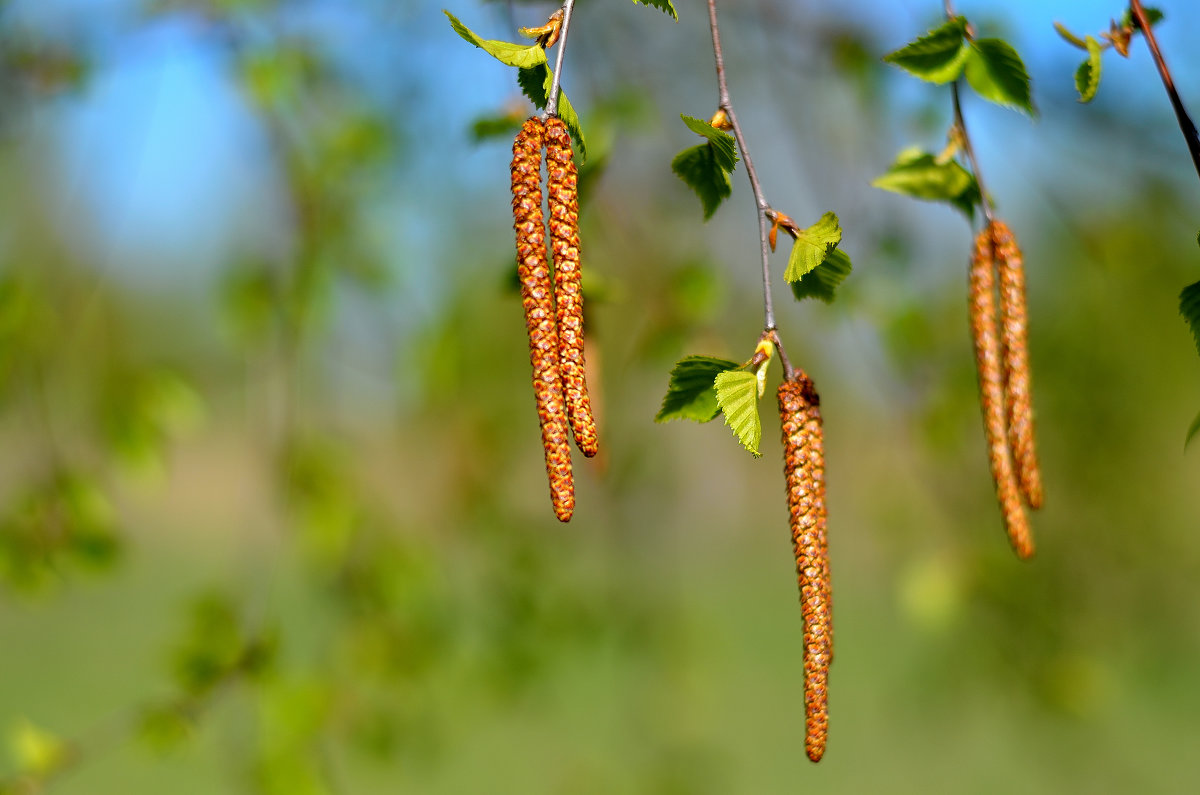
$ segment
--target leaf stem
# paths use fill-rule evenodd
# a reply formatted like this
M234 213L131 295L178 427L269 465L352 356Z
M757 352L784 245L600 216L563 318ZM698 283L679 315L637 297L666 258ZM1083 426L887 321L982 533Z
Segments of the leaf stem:
M763 291L764 319L764 330L771 331L776 329L776 325L770 286L769 250L767 214L770 208L766 200L741 127L732 106L726 75L717 17L715 0L708 0L708 8L719 94L719 108L725 112L734 133L754 195L757 210L760 239ZM780 347L776 336L776 348ZM785 360L781 353L781 362Z
M977 157L966 126L961 106L959 80L955 80L951 85L955 124L961 136L963 148L966 154L980 192L980 200L982 212L986 222L990 225L994 220L988 193L986 189ZM946 16L952 20L956 15L952 0L945 0L944 4Z
M1152 56L1172 105L1198 175L1200 177L1200 135L1195 124L1189 115L1175 86L1172 76L1159 47L1141 0L1130 0L1130 9L1149 46Z
M565 0L563 7L563 18L558 41L558 45L552 82L545 110L545 116L556 116L557 112L560 89L560 81L570 23L572 18L573 9L575 0Z

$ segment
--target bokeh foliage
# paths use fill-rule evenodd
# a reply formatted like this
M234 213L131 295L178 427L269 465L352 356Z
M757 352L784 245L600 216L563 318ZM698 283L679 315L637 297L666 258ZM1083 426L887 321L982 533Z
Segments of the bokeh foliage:
M730 792L775 792L820 785L846 791L1173 791L1187 784L1198 704L1200 463L1179 451L1200 383L1192 342L1174 310L1180 284L1195 280L1195 200L1181 162L1131 158L1149 123L1176 134L1167 108L1107 82L1092 108L1076 108L1069 64L1027 58L1042 119L1036 128L984 115L971 126L992 188L1022 240L1029 269L1033 361L1049 504L1037 519L1039 558L1025 566L1009 555L990 494L962 294L970 234L960 214L869 189L899 146L948 120L908 100L878 56L904 44L908 19L877 29L851 15L806 19L789 3L730 10L726 41L737 99L770 193L814 218L837 205L856 268L834 304L788 304L789 354L815 378L823 395L839 648L832 675L830 752L818 768L802 762L801 642L774 418L764 411L760 460L737 452L720 424L653 423L673 362L692 350L740 363L753 349L759 316L752 203L736 173L728 206L702 226L690 190L671 173L671 155L696 141L677 119L715 102L703 14L680 3L680 23L632 4L581 3L564 77L588 133L589 159L581 177L589 338L604 452L580 471L577 518L560 528L547 509L518 300L512 289L505 133L530 110L508 68L487 69L427 4L345 3L315 19L272 0L177 0L139 5L120 36L166 24L194 25L253 120L282 213L256 216L287 244L229 255L214 276L153 289L104 269L85 219L62 216L53 148L32 145L103 84L108 50L0 12L0 166L10 187L0 204L0 626L0 721L10 743L1 786L11 793ZM373 28L412 48L410 60L358 62L338 33ZM512 39L506 4L457 3L451 9L489 38ZM540 24L548 8L517 3L517 23ZM98 10L71 29L85 33L117 23Z

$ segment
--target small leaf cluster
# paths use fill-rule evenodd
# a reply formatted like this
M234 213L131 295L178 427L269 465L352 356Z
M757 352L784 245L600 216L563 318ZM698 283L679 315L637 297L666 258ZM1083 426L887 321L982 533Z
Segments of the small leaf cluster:
M760 457L761 421L758 409L758 400L762 395L765 372L775 348L768 342L762 342L752 360L742 364L716 357L693 355L679 360L671 371L668 388L655 421L661 423L679 418L705 423L722 414L742 446L756 457Z
M1023 62L1016 50L1008 42L998 38L975 38L965 17L957 16L884 57L884 61L903 69L923 80L939 85L954 82L963 76L974 91L988 101L1020 110L1032 116L1038 115L1031 96L1030 79Z
M794 297L798 300L811 297L829 303L834 299L837 288L852 271L852 263L848 255L838 247L842 238L842 231L837 215L832 212L827 212L815 223L803 230L790 223L780 223L793 236L794 241L784 278L791 286Z
M681 119L690 130L704 138L705 142L679 152L674 158L671 165L673 172L696 193L702 204L706 222L712 216L723 201L732 194L732 185L730 176L738 161L736 143L733 136L700 119L681 114Z
M1102 53L1109 49L1113 49L1123 57L1128 57L1130 42L1133 36L1140 31L1140 26L1128 8L1119 23L1114 20L1110 22L1110 29L1096 36L1088 35L1081 37L1072 32L1060 23L1056 22L1054 26L1060 37L1073 46L1085 51L1088 55L1076 70L1074 80L1076 89L1079 94L1079 101L1086 103L1093 100L1099 87L1102 65ZM1163 13L1157 8L1145 7L1147 21L1153 26L1163 19Z
M939 85L957 82L961 77L981 98L1035 116L1037 111L1032 99L1030 77L1020 56L1010 44L1000 38L976 38L966 17L956 16L883 58L885 62L894 65L927 82ZM888 170L871 183L876 187L922 200L943 202L960 210L970 219L983 200L976 177L956 158L964 147L964 133L956 124L949 130L947 146L939 154L915 148L903 149Z
M449 11L444 11L454 31L464 40L481 49L504 64L518 69L517 79L521 90L538 109L545 109L553 81L553 73L548 64L545 49L540 43L527 45L495 40L483 39L468 28ZM584 162L587 157L586 142L579 117L565 92L560 89L557 114L567 126L576 148L579 161Z

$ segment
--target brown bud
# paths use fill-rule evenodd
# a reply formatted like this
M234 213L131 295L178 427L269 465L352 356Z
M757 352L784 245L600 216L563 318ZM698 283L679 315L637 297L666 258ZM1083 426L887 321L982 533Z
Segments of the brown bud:
M1043 501L1043 491L1036 451L1027 337L1027 317L1025 279L1022 256L1014 236L1006 224L997 220L992 224L992 237L999 283L1001 330L1003 349L1003 376L1006 418L1013 461L1021 491L1027 504L1034 509L1040 508Z
M570 521L574 506L574 485L559 363L557 325L555 317L553 286L547 259L543 216L540 172L544 127L540 119L533 117L526 121L514 140L511 176L518 273L530 347L534 391L541 430L552 501L556 516L563 522Z
M803 372L797 372L792 379L781 382L777 393L781 422L789 512L804 625L804 662L806 722L805 746L808 757L816 763L823 757L828 733L828 675L833 656L832 593L827 537L822 425L818 395L812 382Z
M975 351L981 403L991 470L1003 519L1010 542L1019 557L1028 558L1034 553L1034 545L1028 520L1022 503L1017 478L1013 468L1005 420L1001 346L997 326L994 263L995 258L992 229L988 226L976 238L969 276L969 312Z
M546 121L546 149L549 222L554 263L555 300L557 313L559 355L567 413L577 446L588 458L596 454L598 445L596 428L586 384L584 351L582 283L581 279L577 175L569 134L565 124L556 116Z

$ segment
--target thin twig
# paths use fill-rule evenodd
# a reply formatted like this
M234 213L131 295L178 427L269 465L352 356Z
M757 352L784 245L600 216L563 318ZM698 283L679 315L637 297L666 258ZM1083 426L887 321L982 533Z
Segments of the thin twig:
M719 108L725 112L734 133L756 201L760 237L764 311L764 329L771 330L776 328L770 285L769 252L767 214L769 207L763 192L740 125L732 106L727 81L716 13L715 0L708 0L709 17L719 92Z
M783 368L785 380L792 380L795 374L795 370L788 357L784 348L779 334L777 329L771 328L764 332L763 337L770 340L774 345L779 355L781 364Z
M1200 177L1200 135L1195 124L1189 115L1175 86L1172 76L1163 57L1142 3L1138 0L1130 0L1130 8L1146 40L1163 83L1176 114L1179 125L1186 142L1198 175Z
M987 192L972 142L967 130L961 107L959 81L955 80L951 85L955 125L961 135L962 145L974 175L980 194L982 212L986 221L990 225L994 220ZM944 6L947 18L953 19L956 15L952 0L945 0Z
M546 116L557 116L560 90L560 82L567 40L575 0L565 0L563 7L563 17L558 42L554 72L545 110Z
M963 148L973 171L976 183L980 192L980 203L985 220L990 224L994 221L992 210L979 165L971 140L966 128L961 108L958 80L951 84L955 123L961 135Z

